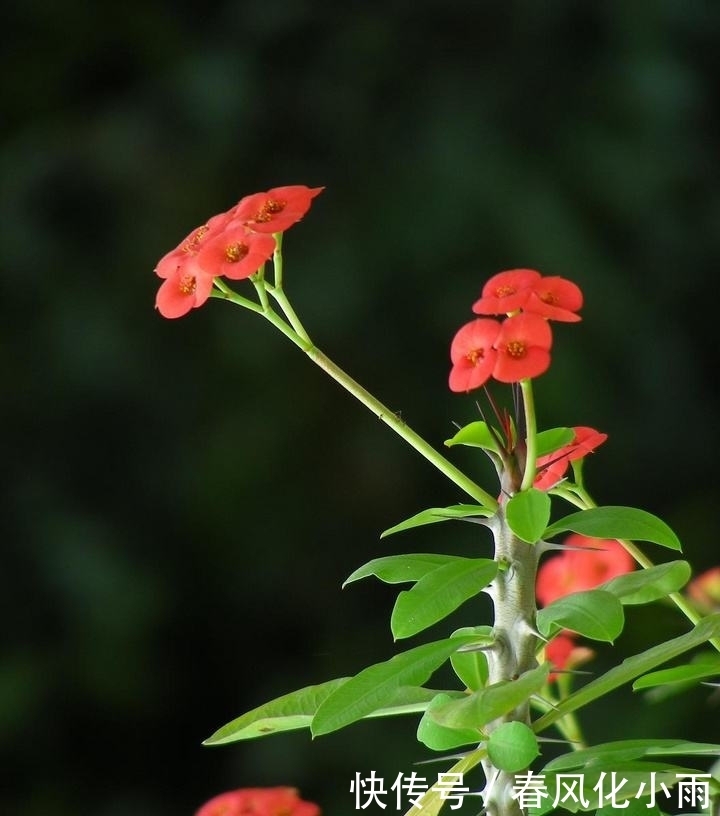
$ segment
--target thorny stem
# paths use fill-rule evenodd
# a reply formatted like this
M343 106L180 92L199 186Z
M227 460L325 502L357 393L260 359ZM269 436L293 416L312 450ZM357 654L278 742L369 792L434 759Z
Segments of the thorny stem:
M537 667L536 653L538 641L534 628L536 615L535 584L539 551L513 534L505 518L504 507L489 521L495 542L495 560L507 568L499 570L488 591L494 606L494 627L495 647L487 652L488 664L488 685L515 680L523 673ZM488 758L482 762L488 784L484 793L485 807L489 816L520 816L522 811L516 798L512 797L515 781L515 774L497 770ZM486 726L484 730L490 734L504 722L517 721L530 725L529 703L526 702ZM514 493L518 486L510 484L502 486L509 493Z

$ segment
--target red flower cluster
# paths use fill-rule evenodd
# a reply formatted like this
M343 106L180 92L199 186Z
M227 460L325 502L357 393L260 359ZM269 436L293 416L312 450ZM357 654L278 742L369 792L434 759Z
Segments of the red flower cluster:
M581 319L576 313L582 306L583 298L580 289L573 283L560 277L543 277L538 271L527 269L516 269L497 273L483 287L481 298L473 304L473 312L482 315L508 315L502 322L484 316L465 325L456 333L451 345L451 360L453 364L449 379L450 390L457 392L465 392L483 385L491 376L502 382L511 383L540 375L549 368L552 333L547 320L575 322Z
M568 549L544 562L538 570L536 593L539 602L545 606L566 595L595 588L611 579L634 569L634 560L617 540L591 538L578 534L572 534L564 542L568 547L589 549ZM587 650L574 644L575 632L563 631L548 644L545 650L547 658L560 670L577 664L592 654Z
M608 435L586 426L578 426L573 428L575 436L571 443L551 453L537 458L537 476L534 483L534 487L541 490L548 490L558 483L564 476L570 463L583 458L606 441Z
M321 816L320 808L316 804L304 801L299 798L297 790L289 787L278 787L274 788L253 788L241 789L220 794L206 803L196 812L195 816Z
M164 280L157 294L156 307L165 318L177 318L202 305L210 295L215 277L225 277L231 280L239 280L251 276L272 256L277 244L273 235L283 232L300 220L310 208L312 199L324 189L295 185L274 188L266 192L247 196L227 212L212 217L207 223L193 231L174 249L163 257L156 266L156 274Z

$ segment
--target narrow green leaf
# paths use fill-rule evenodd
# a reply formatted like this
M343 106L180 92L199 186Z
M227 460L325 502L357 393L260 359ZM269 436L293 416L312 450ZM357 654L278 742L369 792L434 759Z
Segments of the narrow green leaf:
M381 538L417 527L447 521L451 519L458 519L476 517L491 517L495 512L481 505L473 505L461 504L442 508L431 508L423 511L389 528L381 533Z
M459 730L447 728L436 723L428 714L432 709L451 701L453 698L448 693L440 693L432 700L420 721L417 732L417 739L432 750L445 751L461 746L480 742L481 736L478 728Z
M555 709L544 714L534 724L534 731L538 733L551 725L566 714L579 709L658 666L663 664L711 639L720 635L720 613L705 617L688 633L657 645L639 654L627 658L620 664L581 688L560 702Z
M456 445L463 445L473 447L478 447L492 452L499 455L501 452L495 437L486 423L482 421L474 421L463 427L450 439L446 440L444 444L449 447Z
M624 615L622 605L615 595L601 590L590 590L565 595L537 612L537 628L543 636L548 637L563 629L568 629L592 639L612 643L622 631L624 624Z
M480 728L524 703L544 685L549 672L548 663L521 674L517 680L498 682L456 701L440 706L429 714L436 722L449 728L462 729L475 727Z
M460 556L429 553L420 553L416 554L405 554L383 557L372 560L354 571L343 583L343 588L353 582L373 575L383 582L390 584L418 581L431 571L453 562L466 561L464 557Z
M391 629L396 640L414 635L446 617L468 599L476 595L494 579L498 568L497 562L491 559L472 559L468 558L446 564L428 573L409 590L401 592L396 601L391 618Z
M519 538L528 543L533 544L541 539L549 521L551 508L551 500L547 492L531 488L513 496L506 505L506 519L511 529Z
M436 816L447 802L447 787L435 782L403 816ZM487 756L486 748L482 747L464 756L446 771L446 778L451 774L456 774L458 779L457 784L461 784L460 780L464 777Z
M666 597L682 588L690 578L692 568L686 561L674 561L621 575L614 578L597 588L611 593L621 600L622 605L635 605L649 603Z
M457 651L451 655L450 661L456 674L469 690L476 691L484 687L488 677L488 667L486 655L480 650L465 652ZM487 638L491 643L492 635L492 626L479 626L477 627L464 627L453 632L453 637L464 635L476 635L482 638Z
M529 767L532 762L540 753L537 738L532 730L525 724L521 722L508 722L500 725L493 731L488 740L487 745L488 757L497 768L510 773L516 773Z
M471 635L438 641L423 645L397 655L387 661L370 666L338 687L325 699L316 712L311 725L313 736L317 736L335 731L394 703L397 689L404 686L421 686L439 666L443 664L456 649L475 640Z
M720 656L716 654L713 661L685 664L647 674L637 679L633 684L633 690L637 691L658 686L677 684L691 684L720 676Z
M678 551L682 550L680 542L673 530L664 522L652 514L636 508L617 506L606 506L579 511L563 518L548 527L544 537L549 538L561 532L571 531L598 538L627 539L648 541Z
M559 427L539 432L536 438L536 457L547 455L573 442L576 434L572 428L563 427Z
M623 816L664 816L662 812L657 804L651 804L650 797L648 796L641 798L634 798L626 801L628 802L627 807L623 807ZM595 816L617 816L617 809L610 804L602 807L596 811Z
M218 745L301 728L309 727L313 716L322 703L335 691L350 679L338 678L324 683L307 687L282 696L260 706L242 715L219 729L203 742L203 745Z
M555 758L548 763L543 770L549 772L560 772L587 767L594 763L601 762L606 765L623 763L648 757L673 756L711 756L720 754L720 744L697 743L689 741L672 739L631 739L600 744L592 747L571 752Z

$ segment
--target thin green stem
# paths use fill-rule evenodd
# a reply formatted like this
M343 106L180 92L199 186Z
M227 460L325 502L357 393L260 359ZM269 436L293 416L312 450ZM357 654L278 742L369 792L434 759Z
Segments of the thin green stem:
M263 308L258 304L238 294L232 290L219 278L214 278L214 284L217 288L212 291L210 296L215 298L227 300L259 314L263 314Z
M256 291L264 313L266 313L271 310L268 298L266 284L264 276L265 268L265 263L263 265L258 271L258 272L251 276L250 279Z
M311 360L326 372L382 421L393 430L456 485L481 504L493 510L497 510L498 504L495 499L431 446L402 420L339 367L316 347L312 346L305 350Z
M533 486L536 474L537 428L537 423L532 383L531 379L527 378L520 381L524 405L526 436L526 462L521 486L521 490L527 490Z
M260 313L300 349L306 353L308 357L423 456L450 480L467 494L484 506L494 511L499 507L495 498L489 494L431 446L392 411L352 378L314 345L298 319L296 325L292 325L275 312L269 304L264 309L249 301L223 285L221 290L212 295ZM284 294L274 287L269 289L273 296L281 305L286 304L294 314Z
M273 234L277 245L273 254L274 286L278 289L282 289L283 283L283 269L282 246L283 232Z
M311 342L309 335L302 324L281 287L271 287L267 287L269 293L276 301L282 310L286 318L298 335L304 338L308 343Z
M585 488L580 485L576 485L571 488L562 486L552 491L580 509L592 509L598 506ZM697 624L704 617L692 607L680 592L672 592L668 597L693 625ZM654 562L643 553L632 541L625 539L618 539L619 542L641 567L648 569L655 566ZM720 638L712 638L708 642L720 653Z

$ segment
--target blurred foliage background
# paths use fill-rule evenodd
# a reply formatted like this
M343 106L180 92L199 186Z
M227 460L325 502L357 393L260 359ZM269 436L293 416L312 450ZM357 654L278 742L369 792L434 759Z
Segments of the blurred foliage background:
M287 289L319 346L438 447L459 423L477 418L474 399L447 391L448 345L488 276L506 267L529 266L578 281L585 293L584 323L557 328L553 367L536 385L541 424L590 424L610 433L609 441L585 470L599 501L644 506L675 526L697 571L719 562L716 284L720 210L719 116L720 6L695 0L572 2L420 0L326 4L307 0L191 4L130 1L126 4L16 2L5 10L0 187L5 464L0 681L0 811L25 816L176 816L229 787L290 784L334 814L351 812L350 779L373 768L390 780L421 757L411 720L365 724L311 743L305 732L209 751L200 741L237 714L291 689L356 671L394 653L387 621L395 591L368 581L341 592L343 578L368 558L401 551L484 552L487 545L469 525L444 525L380 542L379 531L427 506L455 503L463 497L256 316L215 301L179 321L164 321L153 310L156 261L192 228L251 192L290 182L328 187L285 242ZM586 732L594 740L656 735L718 740L720 717L704 689L653 707L626 693L587 711ZM687 627L674 611L636 610L617 650L628 654ZM490 477L471 451L452 451L452 459ZM482 604L462 610L458 623L489 621ZM614 656L602 649L598 669Z

